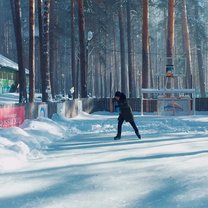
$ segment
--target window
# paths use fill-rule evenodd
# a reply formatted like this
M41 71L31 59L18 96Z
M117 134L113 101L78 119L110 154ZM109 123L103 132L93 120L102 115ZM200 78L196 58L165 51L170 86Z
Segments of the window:
M13 80L13 73L8 73L8 80Z
M7 73L5 72L3 72L3 79L7 79Z

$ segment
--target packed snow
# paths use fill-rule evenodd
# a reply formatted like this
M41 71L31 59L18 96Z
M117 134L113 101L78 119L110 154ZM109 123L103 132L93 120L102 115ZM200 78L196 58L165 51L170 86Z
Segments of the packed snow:
M151 115L141 116L135 112L135 120L142 136L142 140L138 140L129 124L125 123L123 127L122 139L114 142L113 138L116 134L117 122L117 113L99 112L91 115L84 113L73 119L68 119L55 114L52 119L40 118L33 120L26 120L22 126L8 129L0 129L0 208L104 208L108 207L119 208L201 208L206 208L208 204L208 112L203 115L177 117L162 117Z
M5 94L0 94L0 104L17 104L19 101L19 93L3 93ZM37 102L41 102L41 94L39 93L35 93L35 101Z

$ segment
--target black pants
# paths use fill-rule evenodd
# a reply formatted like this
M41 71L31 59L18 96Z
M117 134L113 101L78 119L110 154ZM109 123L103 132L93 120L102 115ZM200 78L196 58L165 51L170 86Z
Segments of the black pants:
M122 125L124 121L125 120L121 117L120 116L118 120L117 135L121 136ZM134 121L134 120L130 122L129 122L133 128L135 132L136 133L140 132L139 131Z

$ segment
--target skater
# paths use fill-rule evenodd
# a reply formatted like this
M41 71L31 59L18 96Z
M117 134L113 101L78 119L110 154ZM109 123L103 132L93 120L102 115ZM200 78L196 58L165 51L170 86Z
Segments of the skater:
M122 125L124 121L129 122L133 128L135 132L135 133L140 140L141 138L139 131L134 121L134 120L131 108L128 104L126 98L125 94L121 92L117 91L115 94L115 98L118 103L119 111L120 111L118 119L117 135L114 138L114 140L118 140L122 137L121 136Z

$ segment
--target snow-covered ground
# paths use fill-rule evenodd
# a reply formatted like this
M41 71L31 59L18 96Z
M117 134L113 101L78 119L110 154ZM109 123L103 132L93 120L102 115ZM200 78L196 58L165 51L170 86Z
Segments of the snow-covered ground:
M19 93L3 93L5 94L0 94L0 104L11 104L18 103L19 101ZM38 101L41 102L41 95L40 93L36 93L35 96L35 101L38 102Z
M186 117L171 117L141 116L137 114L135 118L142 136L141 142L137 139L129 124L124 123L122 139L118 141L112 140L116 133L117 115L105 112L100 112L92 115L83 114L71 120L54 115L52 120L44 118L39 118L35 120L26 120L20 128L0 129L0 208L106 208L110 207L117 208L207 208L208 206L208 114Z

